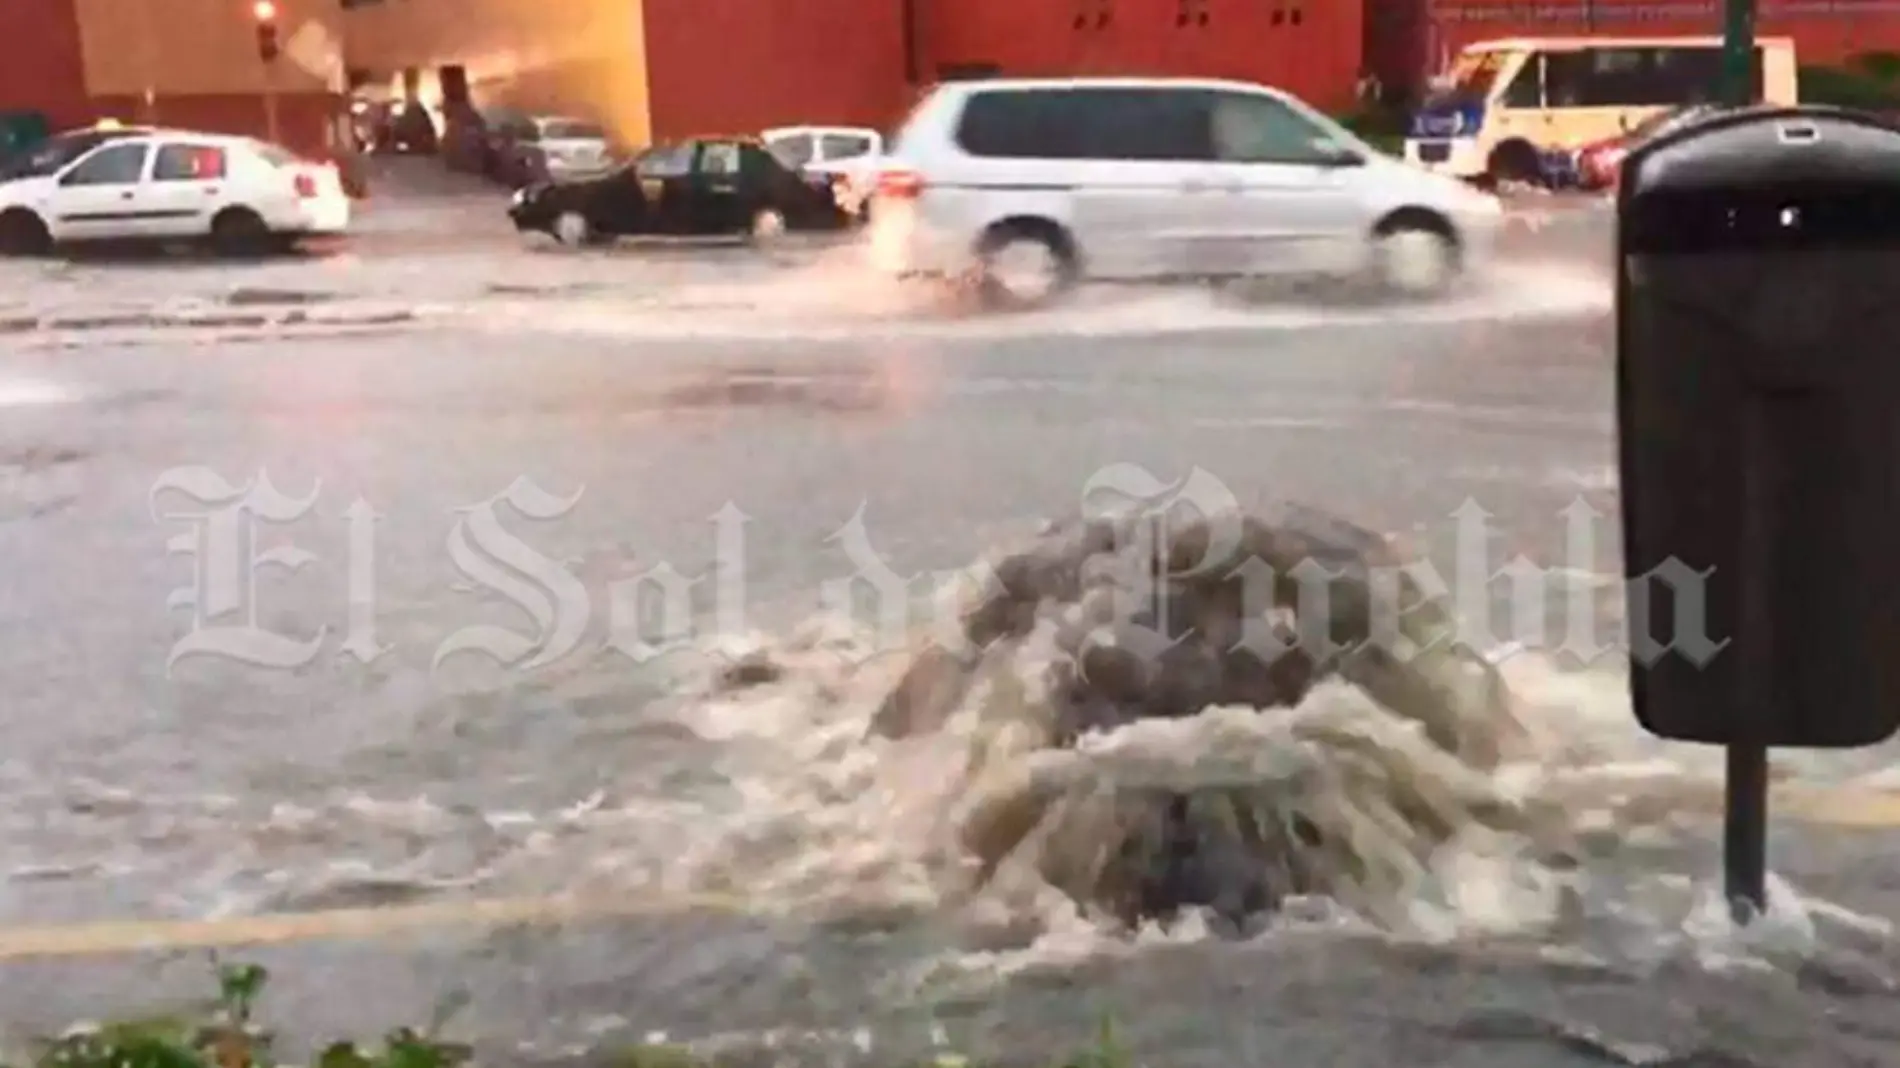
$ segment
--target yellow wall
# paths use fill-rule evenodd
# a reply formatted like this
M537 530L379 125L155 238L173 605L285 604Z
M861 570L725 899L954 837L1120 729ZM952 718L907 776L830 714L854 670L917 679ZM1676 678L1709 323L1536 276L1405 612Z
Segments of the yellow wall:
M265 66L257 54L251 0L73 0L79 24L88 88L93 95L186 94L256 93L266 86ZM338 0L277 0L280 45L285 49L272 72L277 89L292 92L324 91L341 87L342 30ZM320 34L310 71L293 59L292 39L309 24Z
M642 0L381 0L343 12L345 51L349 67L371 72L378 80L395 78L407 67L419 70L425 102L439 102L433 72L442 65L464 65L477 104L581 115L598 119L631 144L644 144L651 134Z

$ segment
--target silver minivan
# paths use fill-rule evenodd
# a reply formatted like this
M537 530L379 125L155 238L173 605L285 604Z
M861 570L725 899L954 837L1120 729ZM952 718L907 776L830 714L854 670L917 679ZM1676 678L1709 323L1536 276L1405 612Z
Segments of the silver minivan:
M919 102L890 144L875 185L870 241L873 260L889 273L974 278L993 303L1015 307L1044 303L1082 279L1222 278L1299 274L1364 277L1392 294L1416 298L1441 295L1485 256L1504 215L1496 197L1385 155L1292 95L1269 87L1222 80L1159 78L974 80L940 85Z

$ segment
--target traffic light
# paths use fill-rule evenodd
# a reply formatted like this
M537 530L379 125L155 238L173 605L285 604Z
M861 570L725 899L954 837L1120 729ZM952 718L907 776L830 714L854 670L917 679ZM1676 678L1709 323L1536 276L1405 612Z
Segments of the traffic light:
M280 54L280 45L278 37L277 10L273 0L256 0L252 8L255 25L257 50L261 60L268 62L274 61Z

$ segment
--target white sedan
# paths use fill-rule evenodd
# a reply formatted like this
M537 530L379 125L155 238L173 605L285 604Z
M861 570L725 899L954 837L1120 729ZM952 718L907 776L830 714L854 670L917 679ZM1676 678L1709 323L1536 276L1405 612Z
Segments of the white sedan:
M829 185L838 204L848 215L860 216L865 212L883 153L883 137L877 130L860 127L799 126L769 129L760 134L763 144L783 163L814 181Z
M352 207L335 166L304 160L280 147L245 137L148 127L103 126L60 134L0 164L0 254L43 255L56 245L104 241L206 241L226 253L260 252L290 246L301 237L341 233L348 229Z

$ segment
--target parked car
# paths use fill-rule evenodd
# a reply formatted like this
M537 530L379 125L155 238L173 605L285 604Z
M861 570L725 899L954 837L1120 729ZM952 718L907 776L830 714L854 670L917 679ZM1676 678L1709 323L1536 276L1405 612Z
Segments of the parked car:
M652 147L629 162L592 178L542 183L518 190L509 211L518 231L549 233L565 244L582 245L622 236L645 235L743 235L763 241L788 231L837 228L844 218L827 191L814 188L755 141L738 139L697 139Z
M1643 142L1686 124L1695 122L1720 110L1719 106L1707 104L1693 104L1662 111L1616 136L1587 144L1576 152L1577 183L1587 190L1612 190L1617 186L1623 161L1632 150Z
M611 166L613 161L608 133L600 124L583 119L563 116L537 115L510 120L505 130L506 155L498 167L502 181L518 188L540 182L567 180L596 174Z
M761 136L762 144L786 165L806 175L814 185L830 190L842 209L854 216L862 216L877 172L878 161L883 151L883 137L878 131L860 127L799 126L768 129Z
M1381 153L1326 116L1284 91L1241 82L1177 78L1090 78L963 81L939 84L920 101L898 132L874 193L870 240L873 259L893 274L975 279L982 296L999 307L1042 304L1083 278L1317 276L1369 281L1384 293L1410 298L1440 295L1484 259L1503 219L1498 198Z
M344 232L352 210L335 166L302 159L285 149L248 138L192 131L137 127L69 131L48 140L0 167L0 251L15 255L42 255L60 244L106 241L156 242L203 241L226 253L253 253L289 247L304 236Z
M512 108L489 108L482 111L484 121L483 174L514 189L526 184L531 180L522 170L521 136L534 135L538 132L530 115Z

